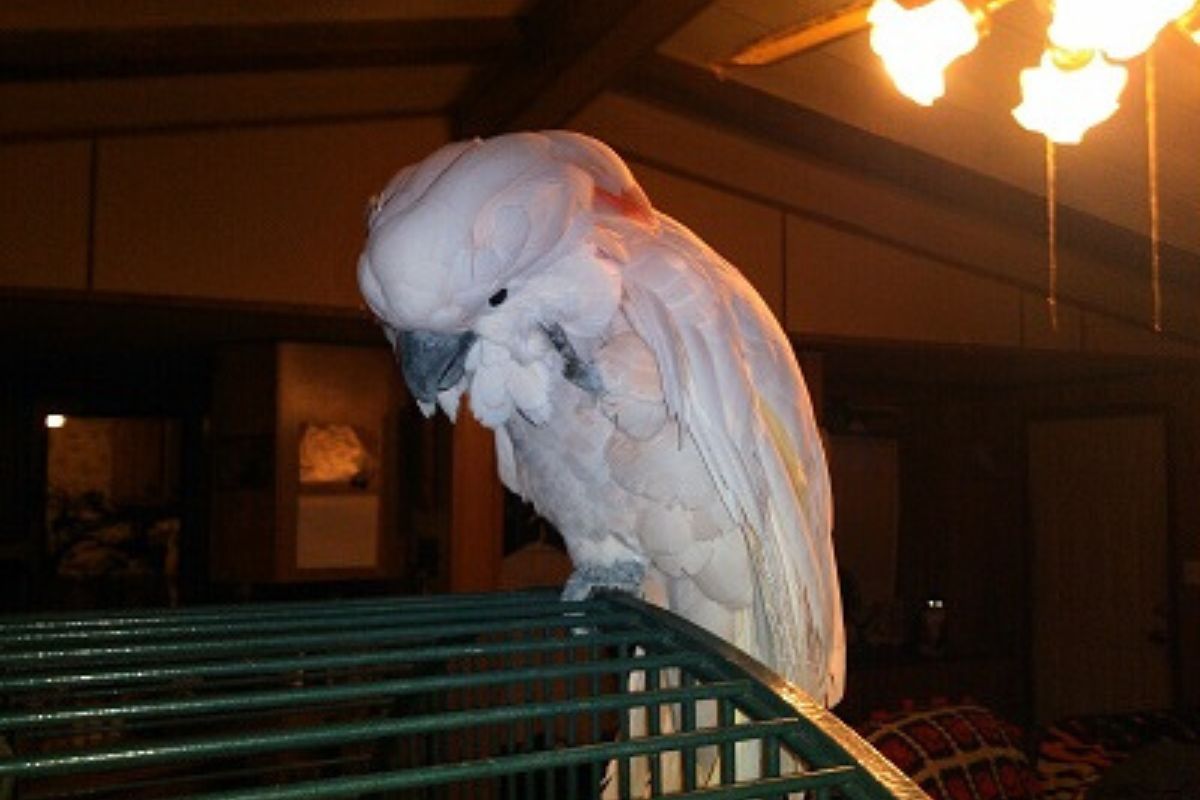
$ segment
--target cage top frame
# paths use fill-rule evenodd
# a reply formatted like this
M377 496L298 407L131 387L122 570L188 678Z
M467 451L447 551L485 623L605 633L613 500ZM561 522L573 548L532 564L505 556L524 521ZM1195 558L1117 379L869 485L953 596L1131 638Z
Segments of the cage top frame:
M807 765L802 774L770 773L749 783L724 774L718 787L689 787L672 797L737 798L813 790L817 796L924 799L921 789L839 719L797 688L736 648L671 613L620 593L605 593L579 603L564 602L549 591L526 592L197 607L186 609L28 615L0 618L0 741L14 744L54 732L218 714L249 714L427 693L478 691L557 680L565 684L602 673L653 676L645 691L562 697L528 694L529 703L345 721L308 727L221 733L124 742L118 738L55 749L0 746L0 797L6 781L75 776L160 765L201 764L217 757L241 756L490 725L521 725L548 718L715 701L737 710L737 723L672 731L650 730L646 738L624 738L399 769L185 795L208 800L249 800L350 797L557 769L601 760L646 758L716 746L727 752L747 738L776 742ZM434 669L397 675L392 667L499 658L503 669L460 673ZM258 684L281 675L324 676L321 680ZM674 684L658 678L672 671L694 677ZM355 680L332 680L328 676L352 674ZM190 687L186 692L163 691L180 684ZM592 659L572 655L586 647Z

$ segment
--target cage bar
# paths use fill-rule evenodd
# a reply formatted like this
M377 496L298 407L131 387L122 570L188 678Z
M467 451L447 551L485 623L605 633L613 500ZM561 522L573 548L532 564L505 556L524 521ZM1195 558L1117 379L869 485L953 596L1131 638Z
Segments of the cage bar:
M666 612L617 593L569 604L548 593L499 594L211 607L178 610L23 616L0 620L0 798L38 799L253 800L308 798L781 798L801 792L834 798L924 797L920 790L833 716L789 684L727 644Z

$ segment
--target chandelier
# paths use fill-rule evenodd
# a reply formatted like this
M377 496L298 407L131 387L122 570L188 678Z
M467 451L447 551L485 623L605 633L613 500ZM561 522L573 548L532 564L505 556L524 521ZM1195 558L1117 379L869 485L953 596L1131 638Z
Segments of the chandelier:
M1011 111L1018 124L1059 144L1078 144L1087 130L1109 118L1116 111L1127 80L1126 62L1145 53L1164 29L1173 24L1192 38L1200 37L1200 4L1193 0L1054 0L1046 36L1047 44L1038 64L1020 71L1022 102ZM989 29L991 16L1014 0L874 0L866 16L872 46L899 91L921 105L930 105L945 93L944 72L952 63L973 50Z
M1147 52L1165 28L1173 28L1200 44L1200 0L1036 0L1051 13L1045 49L1037 64L1022 70L1019 78L1023 99L1012 114L1022 126L1060 144L1078 144L1087 130L1109 118L1116 110L1128 77L1125 63ZM850 0L848 6L766 35L739 50L718 68L764 66L869 28L870 43L899 91L919 104L930 105L945 93L945 70L972 50L989 34L996 13L1016 0Z
M1080 143L1086 131L1115 114L1128 78L1125 62L1145 54L1165 28L1172 25L1200 44L1200 3L1195 0L1053 0L1044 50L1037 65L1020 71L1022 101L1011 112L1021 127L1046 136L1046 192L1048 219L1048 269L1047 303L1053 327L1057 329L1057 295L1058 273L1055 226L1056 206L1054 145ZM899 91L918 103L928 106L945 93L944 72L952 63L973 50L988 30L991 16L1011 0L874 0L865 17L871 29L870 43ZM1148 169L1150 208L1151 327L1162 332L1162 305L1154 69L1153 57L1146 62L1147 96Z

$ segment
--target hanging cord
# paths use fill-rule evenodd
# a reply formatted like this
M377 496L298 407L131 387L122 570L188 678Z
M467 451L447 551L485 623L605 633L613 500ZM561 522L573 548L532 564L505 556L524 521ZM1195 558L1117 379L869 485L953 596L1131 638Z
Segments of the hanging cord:
M1045 140L1045 171L1047 223L1048 261L1047 292L1046 301L1052 330L1058 332L1058 279L1056 199L1056 152L1054 143L1048 136Z
M1162 333L1162 306L1160 240L1160 224L1158 172L1156 69L1154 51L1146 52L1145 77L1148 179L1150 229L1151 284L1152 302L1152 327L1155 332Z

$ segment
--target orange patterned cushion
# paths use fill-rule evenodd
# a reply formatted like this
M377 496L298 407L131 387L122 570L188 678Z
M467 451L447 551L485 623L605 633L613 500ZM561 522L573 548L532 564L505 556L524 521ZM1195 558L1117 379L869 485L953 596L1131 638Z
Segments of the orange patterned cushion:
M1098 784L1113 766L1122 762L1147 744L1159 742L1171 742L1200 744L1200 711L1148 711L1074 716L1061 719L1041 732L1037 748L1037 772L1043 789L1042 800L1079 800L1087 795L1090 788Z
M892 761L935 800L1017 800L1037 797L1036 779L1021 748L1019 731L1000 720L985 708L973 705L959 705L928 710L907 712L876 718L860 727L860 732L884 755Z

